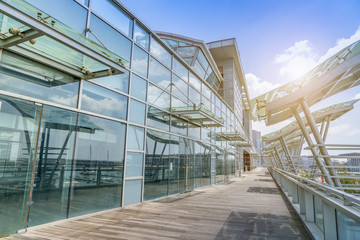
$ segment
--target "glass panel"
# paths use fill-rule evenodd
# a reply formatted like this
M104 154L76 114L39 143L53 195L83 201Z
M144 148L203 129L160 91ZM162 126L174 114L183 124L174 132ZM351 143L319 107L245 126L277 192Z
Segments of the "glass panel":
M145 104L142 103L138 101L131 99L130 100L130 106L129 117L129 121L140 124L144 125L145 123Z
M184 107L188 105L186 102L184 102L181 100L173 96L171 98L171 107L173 108L180 107Z
M138 180L126 180L125 183L124 203L124 206L141 202L142 188L142 180L140 179Z
M356 239L360 239L360 224L355 221L351 218L343 214L339 211L336 211L337 221L337 227L338 239L341 240Z
M141 75L146 78L147 77L148 69L148 54L144 51L139 48L140 47L134 46L133 59L132 64L132 68L133 70Z
M171 72L165 67L153 58L150 58L149 78L149 80L157 84L167 90L170 90L171 76Z
M216 183L220 183L225 181L225 152L222 148L218 147L216 147Z
M144 200L148 200L168 195L168 175L169 161L168 157L169 153L169 135L158 132L152 131L148 131L146 141L147 146L146 149L145 171L144 194Z
M201 49L198 53L197 59L201 64L203 69L206 70L209 66L208 62L205 57L203 53L202 54L202 50Z
M201 146L198 142L194 142L194 182L195 188L201 187L202 186L201 182L202 178L202 152L203 150Z
M324 230L324 225L323 212L323 207L321 199L317 198L319 197L314 196L314 204L315 212L314 210L315 217L315 221L316 225L320 228L323 233Z
M92 81L102 84L106 86L123 92L128 93L129 79L129 72L125 70L124 69L124 73L111 76L104 77L100 78L93 79Z
M169 159L169 195L171 194L175 194L179 192L178 186L179 170L179 138L174 136L170 136L170 147L169 152L170 150Z
M143 176L143 153L127 152L126 167L126 177L132 177Z
M189 73L188 69L175 58L173 60L173 69L176 74L181 78L186 81L188 81L188 71Z
M170 107L170 94L151 84L149 84L148 97L148 103L152 104L164 109L168 110Z
M202 102L205 108L209 110L211 110L211 102L207 99L204 97L202 97Z
M191 140L186 140L188 149L189 158L188 167L187 182L187 186L186 191L191 191L194 189L195 183L195 148L194 144L195 142Z
M147 81L141 78L134 74L132 74L131 83L131 95L135 97L144 101L146 101L147 93L146 95L147 85Z
M170 118L169 114L156 108L150 106L148 107L147 120L147 126L157 128L162 130L169 131L169 126Z
M206 145L203 145L201 158L202 164L202 171L201 178L202 176L201 182L201 186L205 186L210 185L210 181L211 165L211 147L212 146L204 144Z
M194 75L190 72L190 74L189 83L196 89L200 92L201 90L201 81Z
M76 147L74 163L75 168L73 173L70 206L69 212L70 217L111 208L119 207L121 203L123 168L126 124L121 123L104 119L83 114L79 114L78 126L80 126L76 138Z
M89 32L89 38L94 41L112 51L117 54L124 59L128 62L122 62L125 66L129 67L130 62L131 46L131 41L118 32L93 14L92 13L90 20L90 28L91 32Z
M72 107L76 107L79 84L78 80L75 79L69 75L30 60L7 51L3 51L1 62L5 63L7 67L1 66L0 69L0 89L11 92L31 97L64 105Z
M17 232L17 230L25 228L25 221L26 217L29 192L32 171L39 118L40 107L28 102L18 100L6 97L0 95L0 186L0 238Z
M171 131L172 133L176 133L185 136L187 136L187 129L188 123L179 118L172 116L171 119Z
M92 0L91 4L91 8L111 24L120 30L127 35L127 36L132 37L132 28L133 20L120 9L116 6L109 0Z
M86 110L105 115L113 117L122 119L126 119L127 111L127 97L118 93L112 91L101 87L86 81L83 81L83 88L81 100L81 109Z
M201 128L199 126L189 123L189 132L188 130L189 137L197 139L200 139L200 130Z
M180 138L179 145L179 193L183 193L186 191L187 179L187 171L189 161L188 144L187 140L183 138Z
M204 83L202 86L202 91L203 95L209 99L211 99L211 91L209 87L207 87Z
M89 2L89 0L78 0L76 1L80 2L85 5L88 6Z
M44 11L48 14L64 23L78 32L84 35L86 26L87 16L87 10L73 0L52 0L50 5L48 0L26 0L26 1L40 9Z
M175 95L181 99L186 102L188 101L188 85L187 83L183 81L175 75L173 75L172 83L175 84L171 86L171 90L173 95Z
M193 68L198 75L202 78L206 77L205 76L205 71L202 67L198 61L197 59L194 64ZM190 79L191 81L191 78Z
M143 128L130 125L129 124L128 131L128 135L127 142L128 140L127 149L139 150L143 150L144 148L144 130Z
M189 98L193 104L198 105L201 103L201 94L194 89L195 88L189 87Z
M150 49L150 53L159 60L170 68L171 68L171 54L158 42L152 37L151 36Z
M33 226L50 222L66 218L67 214L71 171L74 148L74 143L76 131L82 132L86 126L80 126L76 129L77 121L77 113L48 106L44 106L41 121L41 129L39 135L39 148L36 161L32 199L30 211L29 226Z
M134 41L147 50L148 50L149 46L149 33L146 32L142 27L137 24L135 24L134 31Z

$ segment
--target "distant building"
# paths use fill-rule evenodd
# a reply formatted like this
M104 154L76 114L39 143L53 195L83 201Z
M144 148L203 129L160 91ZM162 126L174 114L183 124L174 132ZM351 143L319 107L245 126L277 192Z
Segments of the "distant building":
M352 152L354 153L339 154L339 156L348 156L347 161L347 166L351 167L355 167L359 166L359 168L349 168L348 171L351 172L360 172L360 153L356 152Z

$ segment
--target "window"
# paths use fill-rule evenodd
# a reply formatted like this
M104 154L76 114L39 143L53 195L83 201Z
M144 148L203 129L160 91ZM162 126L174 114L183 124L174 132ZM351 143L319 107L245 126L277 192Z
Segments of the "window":
M165 67L153 58L150 58L149 78L149 80L168 90L170 90L171 76L171 72Z
M139 150L143 150L144 146L144 142L143 144L144 138L144 128L129 125L128 130L128 136L127 140L128 142L127 147L128 149Z
M149 33L148 33L141 27L137 24L135 24L134 31L134 38L135 42L147 50L149 49Z
M111 24L121 31L127 35L127 36L132 37L132 30L133 20L126 14L120 9L108 0L92 0L91 4L91 8L97 13Z
M142 100L145 101L146 101L147 95L146 91L147 89L147 81L141 78L134 74L132 74L131 81L131 94L132 96Z
M145 123L145 104L142 103L133 99L130 99L130 106L129 117L129 121L140 124L144 125Z
M150 53L159 60L163 63L170 68L171 68L171 54L156 40L152 37L151 38L150 49Z
M139 48L140 47L134 46L133 59L132 64L132 68L133 70L141 75L146 78L147 77L148 69L148 54L144 51Z
M149 84L148 99L148 103L152 104L161 108L168 110L170 106L170 94L155 86L151 84Z
M96 78L91 81L93 81L114 89L127 93L128 93L129 79L129 72L125 70L124 69L124 73L100 78Z
M127 97L118 93L112 91L101 87L86 81L83 81L83 88L81 100L81 109L113 117L122 119L126 119L127 113Z

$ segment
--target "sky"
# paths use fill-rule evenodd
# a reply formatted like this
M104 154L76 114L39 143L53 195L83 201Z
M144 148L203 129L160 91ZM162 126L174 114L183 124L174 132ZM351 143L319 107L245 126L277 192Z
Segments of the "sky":
M355 41L360 39L360 0L354 0L214 0L183 0L179 1L167 0L120 0L124 5L152 30L170 32L209 42L229 38L236 38L242 63L250 94L250 99L300 77L338 51ZM360 103L356 104L354 110L332 122L330 131L326 143L343 143L360 144ZM360 88L356 87L325 100L311 107L312 111L337 103L355 99L356 95L360 99ZM265 134L279 129L293 120L288 120L283 123L268 127L262 122L253 122L253 128Z

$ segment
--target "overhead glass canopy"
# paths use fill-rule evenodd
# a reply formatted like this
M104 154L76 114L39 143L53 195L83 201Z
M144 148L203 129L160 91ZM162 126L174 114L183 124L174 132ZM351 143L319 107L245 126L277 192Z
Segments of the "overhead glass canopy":
M348 46L317 66L303 77L282 86L257 97L251 100L251 112L254 120L266 120L266 125L271 125L285 120L293 116L291 108L299 106L299 101L304 100L310 106L324 99L344 90L360 85L360 40Z
M18 0L4 0L0 2L0 47L32 59L39 62L53 67L77 77L85 79L100 77L122 73L124 68L122 67L127 61L119 56L94 42L42 11L24 1Z
M221 118L217 116L208 110L201 104L199 105L189 106L170 108L171 114L172 114L181 118L183 118L191 122L192 123L205 127L219 127L224 125L224 120Z
M354 100L337 104L332 105L328 107L318 110L312 113L316 123L318 124L326 120L330 117L331 121L335 120L343 115L353 109L353 105L359 101L360 99L356 99L358 100ZM267 141L265 142L270 143L276 141L281 137L294 138L301 134L297 121L295 121L279 130L262 136L262 140ZM306 117L302 117L303 121L307 125Z
M215 136L216 141L247 141L247 139L244 135L239 132L223 132L221 133L216 133L216 138Z

